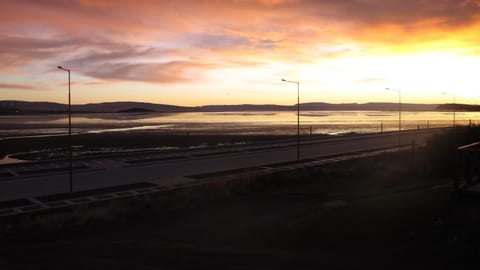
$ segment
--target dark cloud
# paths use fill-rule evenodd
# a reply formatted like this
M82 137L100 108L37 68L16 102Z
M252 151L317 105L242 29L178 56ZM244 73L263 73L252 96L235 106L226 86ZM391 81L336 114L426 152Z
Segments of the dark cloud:
M254 38L231 34L230 35L226 34L221 35L219 34L207 34L196 33L192 34L187 34L182 37L179 42L180 42L181 46L184 46L196 49L206 49L220 51L226 51L257 50L261 49L266 50L271 50L276 48L280 42L275 40L259 38Z
M66 1L26 1L19 0L2 3L4 12L0 11L0 16L10 22L19 24L32 22L63 28L66 32L85 35L91 35L96 32L109 34L129 32L139 34L168 31L192 32L193 29L208 29L212 31L227 28L266 32L273 31L293 32L298 26L327 20L334 24L339 23L351 23L353 27L363 27L381 24L391 24L408 27L413 26L422 21L431 21L439 27L454 27L468 24L479 19L480 5L476 0L312 0L210 0L154 1L150 0L134 1L98 1L88 0ZM236 45L240 40L210 32L210 35L200 36L197 40L200 45Z
M14 36L0 35L0 45L3 51L7 50L10 51L38 50L39 51L68 46L70 46L73 44L78 44L77 46L87 42L81 40L75 39L43 39L27 37L18 36Z
M4 37L0 37L0 58L2 61L2 67L0 67L0 70L5 69L14 69L32 62L54 56L56 53L52 51L44 50L44 49L35 47L35 42L30 43L25 39L5 39Z
M16 84L12 84L0 83L0 89L15 90L32 90L36 89L36 87L32 85Z
M240 36L222 35L213 34L195 33L185 34L181 40L187 45L194 47L210 49L233 49L238 48L247 47L250 43L249 39Z
M175 50L163 50L150 47L134 46L126 44L111 44L108 51L101 51L93 50L78 57L65 62L64 65L79 73L95 78L105 80L115 80L138 81L164 83L169 83L187 81L191 79L190 74L198 74L202 68L207 66L204 64L189 60L161 60L178 57Z
M256 44L256 48L265 49L273 49L277 47L278 41L276 41L268 39L260 39L254 44Z
M383 24L391 24L404 26L417 24L415 23L429 20L435 22L438 26L447 27L453 27L467 24L477 20L480 12L480 6L477 1L441 0L420 0L416 1L410 0L403 1L393 0L344 0L340 1L332 0L317 1L313 0L306 0L290 5L295 6L302 10L302 13L329 19L333 21L348 22L355 23L359 26Z
M125 63L127 62L119 63L100 63L95 66L95 68L84 70L83 73L91 77L107 80L118 80L137 81L163 83L171 83L189 81L195 79L193 76L188 75L191 70L199 68L195 63L184 61L173 61L175 62L159 63Z
M30 64L37 64L44 60L43 65L50 66L62 65L79 73L92 77L102 79L128 80L154 82L169 82L184 81L188 79L184 73L200 65L186 61L170 61L166 63L144 63L164 57L176 57L175 50L162 50L151 47L121 43L116 43L106 40L64 39L42 39L1 35L0 40L0 56L4 69L18 68ZM0 88L21 89L32 89L30 86L2 84ZM55 58L61 62L48 64ZM58 59L59 55L64 55L63 60Z
M14 69L40 61L52 59L66 53L71 49L86 46L90 44L87 40L73 39L65 38L67 39L57 38L45 39L0 35L0 58L2 61L2 65L0 69Z

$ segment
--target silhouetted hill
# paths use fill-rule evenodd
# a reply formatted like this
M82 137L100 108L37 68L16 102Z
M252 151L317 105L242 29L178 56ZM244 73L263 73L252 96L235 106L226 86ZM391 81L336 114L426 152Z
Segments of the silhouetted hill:
M457 111L480 111L480 105L474 105L460 104L456 104L451 103L447 104L444 104L438 105L437 109L440 110L446 110L450 111L454 109Z
M154 110L142 108L130 108L132 109L121 110L116 112L123 113L142 113L157 112Z
M106 103L93 103L82 105L74 105L75 110L79 111L102 112L116 112L128 110L141 108L141 109L159 112L177 112L188 111L189 107L176 106L172 105L158 104L151 103L133 102L110 102Z
M17 114L21 111L17 108L12 107L10 108L0 108L0 114L2 115L6 115Z
M197 107L195 107L196 110L206 112L212 112L233 111L285 111L292 110L293 106L275 105L271 104L259 105L247 104L243 104L241 105L209 105Z
M109 102L105 103L94 103L79 105L72 105L72 112L79 113L93 112L98 113L133 112L226 112L231 111L235 112L240 111L293 111L297 109L297 105L280 105L268 104L258 105L252 104L230 105L209 105L193 107L137 102ZM0 114L24 114L47 113L66 113L69 107L65 104L49 102L33 102L5 100L0 102ZM398 103L385 103L375 102L359 104L360 103L350 103L336 104L317 102L299 104L302 111L322 111L335 110L380 111L385 110L394 111L398 110ZM402 103L402 110L421 111L446 110L452 110L453 104L420 104ZM455 106L456 110L480 110L480 106L457 104Z
M107 103L93 103L81 105L72 105L71 108L72 112L81 113L93 112L102 113L109 113L123 111L140 108L145 111L156 112L175 112L190 111L192 108L178 106L159 104L135 102L111 102ZM64 104L49 102L38 102L16 101L6 100L8 101L0 101L0 113L5 114L16 114L39 113L65 113L68 109L68 105Z
M68 105L50 102L36 102L16 101L9 101L0 101L0 112L3 114L7 113L10 114L18 114L36 112L53 113L57 113L64 112L68 109Z
M378 111L387 110L398 110L398 103L388 103L372 102L370 103L365 103L361 104L357 103L332 104L328 103L302 103L299 107L303 110L380 110ZM436 110L438 104L421 104L401 103L402 110L427 111Z

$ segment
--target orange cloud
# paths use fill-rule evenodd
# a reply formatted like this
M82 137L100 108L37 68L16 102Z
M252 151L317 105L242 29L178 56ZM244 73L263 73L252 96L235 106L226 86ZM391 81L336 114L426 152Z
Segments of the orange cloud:
M340 57L354 53L353 47L378 53L396 51L434 50L441 43L475 46L480 23L480 6L478 1L433 0L411 1L383 0L226 0L222 1L206 0L161 1L147 0L132 1L122 0L31 1L19 0L2 2L0 33L0 56L7 66L20 68L31 65L55 65L60 62L74 66L87 76L104 79L144 80L150 82L178 82L188 79L190 73L199 74L201 69L215 69L231 63L268 63L274 61L290 63L313 63L319 59Z

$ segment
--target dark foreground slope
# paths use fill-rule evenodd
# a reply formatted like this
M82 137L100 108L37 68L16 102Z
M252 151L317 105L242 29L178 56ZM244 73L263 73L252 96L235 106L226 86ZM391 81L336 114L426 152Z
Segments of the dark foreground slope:
M144 210L111 220L88 222L83 226L66 228L53 231L32 230L1 239L0 269L133 269L469 269L478 266L477 259L480 252L480 198L458 198L452 195L448 172L439 173L431 163L433 151L418 151L413 168L409 153L390 154L328 165L322 167L273 175L260 179L253 185L236 194L215 191L217 196L202 196L195 194L184 196L167 210L151 205Z

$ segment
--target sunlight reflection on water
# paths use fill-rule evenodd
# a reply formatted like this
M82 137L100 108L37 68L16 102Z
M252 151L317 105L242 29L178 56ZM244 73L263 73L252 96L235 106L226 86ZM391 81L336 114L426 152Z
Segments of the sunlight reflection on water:
M109 113L99 114L74 114L72 118L72 125L75 133L85 133L120 132L148 130L183 132L211 132L229 134L296 134L297 117L296 112L271 111L261 112L198 112L176 113L120 114ZM310 131L310 126L313 134L371 133L376 132L394 130L398 129L398 112L394 111L304 111L300 113L302 133ZM67 125L67 117L59 115L44 115L40 116L24 116L6 117L0 116L0 134L3 138L9 134L47 134L64 133ZM403 111L402 116L402 129L452 126L452 112L430 112ZM457 125L466 125L470 123L477 124L480 114L476 112L456 112L456 121Z

